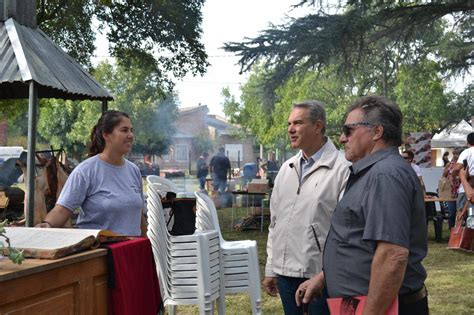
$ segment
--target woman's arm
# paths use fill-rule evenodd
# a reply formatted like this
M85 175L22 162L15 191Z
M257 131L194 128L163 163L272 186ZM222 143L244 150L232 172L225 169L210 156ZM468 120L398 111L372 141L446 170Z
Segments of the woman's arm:
M56 204L54 208L49 212L42 223L36 225L36 227L47 228L56 228L63 227L66 222L72 215L72 211L71 211L63 206Z
M447 178L449 174L449 171L451 167L451 163L448 163L445 168L444 168L442 177L446 177Z

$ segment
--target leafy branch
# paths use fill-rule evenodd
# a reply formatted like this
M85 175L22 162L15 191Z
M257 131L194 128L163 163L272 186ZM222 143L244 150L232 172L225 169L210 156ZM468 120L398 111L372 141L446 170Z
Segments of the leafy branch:
M21 264L25 258L23 254L23 250L21 251L11 247L10 240L5 234L6 233L5 226L7 226L7 220L0 222L0 237L4 238L7 245L8 251L8 256L10 260L14 263L19 264ZM2 243L4 242L0 243L0 248L1 252L3 252L4 244Z

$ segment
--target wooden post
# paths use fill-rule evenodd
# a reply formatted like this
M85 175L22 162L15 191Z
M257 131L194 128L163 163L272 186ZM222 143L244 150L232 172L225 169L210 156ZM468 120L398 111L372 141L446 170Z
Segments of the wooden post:
M102 113L106 112L108 109L108 104L107 100L102 100Z
M32 79L29 84L29 97L28 120L28 141L27 164L27 178L26 207L27 211L26 222L26 226L30 227L34 226L34 202L35 180L35 155L36 133L36 129L38 97L38 87Z

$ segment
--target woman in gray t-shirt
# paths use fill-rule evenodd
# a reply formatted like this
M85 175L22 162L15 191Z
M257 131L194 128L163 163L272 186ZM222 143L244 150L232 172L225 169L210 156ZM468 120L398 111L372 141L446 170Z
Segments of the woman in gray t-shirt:
M78 228L95 229L105 229L125 235L138 236L142 234L141 229L145 223L142 212L143 207L142 182L140 172L137 166L123 157L131 151L133 140L133 127L127 114L117 111L108 111L103 114L93 129L91 135L91 144L89 150L89 158L77 166L71 174L66 183L55 206L48 214L45 219L38 227L62 227L71 216L75 209L81 208L76 224Z

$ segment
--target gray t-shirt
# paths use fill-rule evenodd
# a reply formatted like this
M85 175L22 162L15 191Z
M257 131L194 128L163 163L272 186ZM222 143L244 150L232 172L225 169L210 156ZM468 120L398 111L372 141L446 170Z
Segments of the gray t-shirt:
M338 204L331 219L331 226L325 246L323 258L323 268L328 291L330 297L341 297L367 295L370 279L372 259L376 249L377 241L383 241L395 244L409 249L408 261L404 278L399 293L404 294L420 289L426 277L426 272L421 262L427 253L427 230L423 194L420 183L413 169L400 157L397 148L391 148L378 151L358 161L351 166L351 172L344 195Z
M86 160L77 166L70 175L61 193L57 203L72 211L80 207L82 207L76 224L78 228L93 229L105 229L125 235L136 236L141 235L140 225L143 206L142 183L141 176L138 167L128 160L121 166L114 166L102 160L96 155Z

